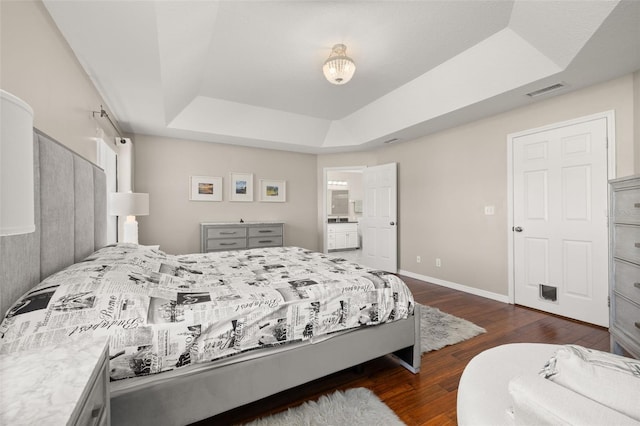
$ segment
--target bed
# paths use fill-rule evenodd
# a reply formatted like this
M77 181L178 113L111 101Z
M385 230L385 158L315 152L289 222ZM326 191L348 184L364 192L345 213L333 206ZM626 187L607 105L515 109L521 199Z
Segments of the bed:
M38 131L34 132L36 189L36 235L2 237L1 308L9 313L0 330L3 335L0 352L16 351L43 344L29 335L23 320L37 312L58 330L57 338L109 333L111 366L111 413L114 424L185 424L209 417L389 353L415 374L420 366L419 319L410 293L396 275L370 270L342 259L293 247L173 256L152 248L122 244L105 247L106 209L105 179L101 170ZM81 317L64 326L62 320L74 312L79 312ZM232 315L222 321L222 311Z

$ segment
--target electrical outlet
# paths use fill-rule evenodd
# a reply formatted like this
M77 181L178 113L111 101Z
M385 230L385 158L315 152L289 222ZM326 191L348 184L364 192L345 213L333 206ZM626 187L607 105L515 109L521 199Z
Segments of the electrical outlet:
M416 262L419 263L421 263L421 256L417 256L416 258Z
M441 260L440 258L436 258L435 261L436 267L441 267Z

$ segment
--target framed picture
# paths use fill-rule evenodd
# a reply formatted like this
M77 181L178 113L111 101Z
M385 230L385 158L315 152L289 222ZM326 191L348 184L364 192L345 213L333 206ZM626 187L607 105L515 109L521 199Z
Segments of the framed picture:
M286 202L286 181L280 180L260 179L260 202Z
M249 173L238 173L232 172L230 175L230 201L238 201L249 202L253 201L253 174Z
M193 201L222 201L223 197L223 181L222 177L194 176L190 176L190 195L189 199Z

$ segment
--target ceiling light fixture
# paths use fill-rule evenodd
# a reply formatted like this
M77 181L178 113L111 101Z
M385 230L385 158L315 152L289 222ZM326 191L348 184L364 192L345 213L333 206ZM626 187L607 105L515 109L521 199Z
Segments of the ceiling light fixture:
M346 46L343 44L337 44L333 46L332 51L328 59L324 63L323 68L323 72L328 81L333 84L340 85L345 84L350 81L354 74L356 69L354 61L350 58L346 56Z

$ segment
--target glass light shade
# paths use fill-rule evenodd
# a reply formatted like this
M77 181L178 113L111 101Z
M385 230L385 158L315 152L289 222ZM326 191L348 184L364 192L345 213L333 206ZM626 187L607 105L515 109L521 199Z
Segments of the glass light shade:
M346 46L342 44L335 44L329 57L325 62L323 66L323 72L327 80L332 84L341 85L350 81L355 72L356 66L352 59L346 56Z
M149 194L145 193L122 192L110 193L109 206L109 214L116 216L136 216L149 215Z
M31 233L35 231L34 207L33 130L33 111L31 107L19 98L5 91L0 89L0 199L0 235L4 236Z

